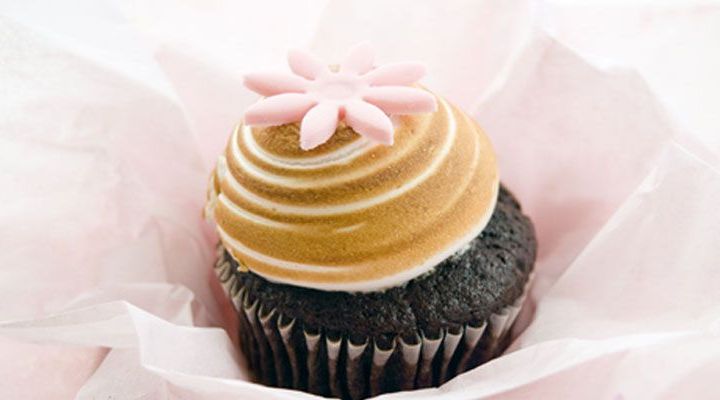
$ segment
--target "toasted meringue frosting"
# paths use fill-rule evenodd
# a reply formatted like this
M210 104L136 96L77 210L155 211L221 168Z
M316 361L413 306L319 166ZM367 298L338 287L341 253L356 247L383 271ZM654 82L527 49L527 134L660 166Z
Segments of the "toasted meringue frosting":
M270 127L251 127L241 124L235 130L211 177L206 215L214 220L224 246L241 266L275 282L329 291L376 291L400 285L430 270L444 259L461 249L484 229L494 211L499 185L496 158L488 138L468 116L438 97L439 108L435 113L394 117L394 145L388 146L374 143L341 124L330 140L308 152L299 147L299 124Z

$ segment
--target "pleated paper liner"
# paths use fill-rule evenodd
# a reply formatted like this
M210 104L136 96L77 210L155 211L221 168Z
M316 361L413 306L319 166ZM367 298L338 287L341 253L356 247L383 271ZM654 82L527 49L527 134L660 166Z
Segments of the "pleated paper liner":
M509 344L511 328L525 299L531 279L527 283L522 295L512 304L493 314L486 320L433 332L421 332L414 337L399 337L381 341L367 339L359 341L337 333L305 329L298 323L273 309L265 308L256 298L253 302L239 283L230 264L220 256L215 268L218 277L239 313L240 327L239 331L241 348L258 380L263 384L286 388L293 388L324 396L331 396L346 399L361 399L385 393L436 386L499 355Z

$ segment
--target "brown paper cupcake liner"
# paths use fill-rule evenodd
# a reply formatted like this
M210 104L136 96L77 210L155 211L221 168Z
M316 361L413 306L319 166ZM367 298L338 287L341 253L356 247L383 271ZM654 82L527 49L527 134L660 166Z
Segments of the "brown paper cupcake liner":
M526 297L532 275L526 284L522 295L512 304L491 315L486 320L473 322L456 328L443 329L438 333L420 332L413 338L397 337L387 345L368 339L361 343L355 343L348 337L331 332L309 330L272 308L265 308L257 299L250 301L245 289L239 283L229 262L219 258L214 269L221 283L239 314L241 348L258 380L267 385L297 389L320 395L351 399L361 399L385 393L436 386L499 355L509 345L511 328Z

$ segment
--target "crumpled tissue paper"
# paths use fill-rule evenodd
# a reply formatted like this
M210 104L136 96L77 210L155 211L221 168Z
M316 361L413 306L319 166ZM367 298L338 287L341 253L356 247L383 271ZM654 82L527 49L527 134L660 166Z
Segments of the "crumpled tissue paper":
M19 2L3 5L0 15L0 311L0 398L157 399L310 399L316 396L252 384L227 332L229 310L212 273L215 235L201 216L208 175L231 130L255 96L241 86L241 74L270 66L283 69L286 48L305 45L327 59L338 58L349 45L367 39L375 44L379 61L420 60L430 67L424 83L465 109L485 128L496 146L503 181L514 191L535 223L540 243L535 286L508 353L437 388L380 396L384 399L577 398L610 399L661 398L700 398L709 394L720 371L720 174L716 167L679 143L677 129L642 77L628 69L602 67L571 50L538 26L535 2L449 0L440 6L410 1L333 2L320 9L302 3L216 2L124 2L105 0L68 3Z

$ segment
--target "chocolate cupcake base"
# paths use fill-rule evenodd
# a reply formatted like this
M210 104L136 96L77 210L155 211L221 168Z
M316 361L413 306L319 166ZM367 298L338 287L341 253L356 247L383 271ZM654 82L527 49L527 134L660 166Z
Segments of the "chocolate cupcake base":
M250 272L239 272L236 261L220 247L215 271L238 312L241 349L258 381L267 385L297 389L316 394L349 399L360 399L385 393L440 385L458 374L473 368L500 354L509 345L511 328L524 300L529 286L536 245L532 223L521 213L519 204L505 188L501 187L497 207L486 229L462 250L439 264L433 272L414 279L404 286L380 292L364 293L327 292L273 283Z

